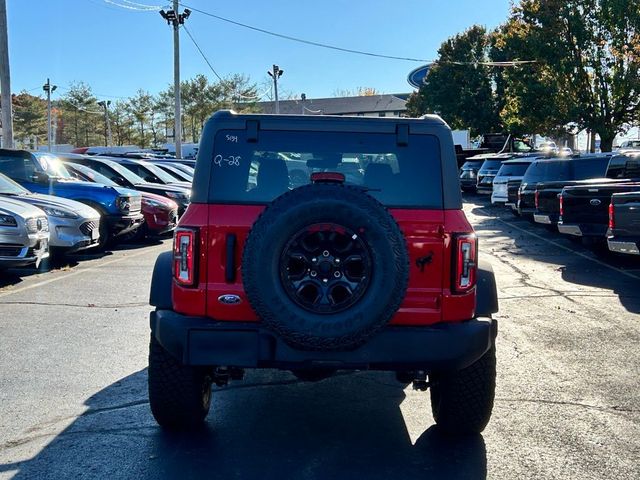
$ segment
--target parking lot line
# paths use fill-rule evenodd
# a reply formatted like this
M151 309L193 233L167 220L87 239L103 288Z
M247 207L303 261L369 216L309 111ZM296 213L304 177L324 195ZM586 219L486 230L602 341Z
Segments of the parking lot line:
M149 253L150 249L144 249L143 251L136 253L127 255L110 260L93 267L85 268L80 268L69 273L58 276L47 280L23 287L0 293L0 298L22 292L39 287L78 275L82 273L95 271L101 269L101 268L124 260L138 257Z
M492 215L485 210L480 208L478 210L484 213L485 215L516 229L545 242L567 251L615 271L633 279L640 280L640 277L594 258L572 249L554 241L541 236L520 227L519 227L512 223Z

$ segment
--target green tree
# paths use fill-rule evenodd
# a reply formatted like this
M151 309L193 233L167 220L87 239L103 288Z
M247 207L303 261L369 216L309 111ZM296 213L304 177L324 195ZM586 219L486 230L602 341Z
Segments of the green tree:
M145 130L145 126L149 127L149 122L153 104L153 97L147 92L141 89L139 89L134 97L131 97L126 104L128 111L135 121L139 129L137 133L139 134L136 138L136 143L142 148L146 148L150 139L148 134Z
M514 6L508 21L502 30L499 47L513 56L538 60L538 64L511 71L507 80L507 103L502 113L506 123L519 122L531 129L538 129L545 133L562 128L572 121L580 128L585 128L600 134L602 151L610 151L615 135L640 118L640 3L636 0L522 0L519 5Z
M45 142L47 135L47 104L44 99L28 94L25 90L19 94L12 96L13 110L14 112L13 116L15 136L17 141L27 144L31 148L35 148L35 144L41 142Z
M61 121L62 129L58 137L60 143L70 143L76 146L88 146L101 144L103 140L102 133L104 126L104 117L103 111L97 103L97 99L93 94L90 86L82 82L71 83L67 93L58 101L54 103L60 111L62 117Z
M407 113L411 116L419 116L426 113L437 113L453 128L469 128L473 136L501 129L496 97L493 87L493 69L478 63L488 61L491 43L491 39L484 27L475 25L464 32L448 39L439 48L437 61L431 66L424 85L410 96L407 105Z

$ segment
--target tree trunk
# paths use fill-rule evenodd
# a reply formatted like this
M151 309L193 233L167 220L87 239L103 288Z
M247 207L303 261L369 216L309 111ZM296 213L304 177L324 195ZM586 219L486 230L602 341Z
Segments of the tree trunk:
M141 132L141 138L140 142L141 148L143 148L145 147L144 130L144 124L141 120L140 124Z
M615 133L609 132L598 132L600 137L600 146L601 152L612 152L613 142L615 137Z

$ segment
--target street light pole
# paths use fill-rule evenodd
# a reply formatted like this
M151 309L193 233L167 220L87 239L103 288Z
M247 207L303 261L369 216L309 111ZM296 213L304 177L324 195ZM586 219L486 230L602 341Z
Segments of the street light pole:
M43 86L43 90L47 93L47 139L48 151L51 152L52 142L52 129L51 106L51 93L56 90L57 86L51 85L49 77L46 82Z
M174 139L176 150L176 159L182 158L181 143L182 124L181 120L180 65L179 36L179 28L190 15L192 11L185 9L183 14L179 14L179 0L173 0L173 10L166 11L160 10L160 15L166 20L168 24L173 26L174 56L174 96L175 102L174 135Z
M2 122L2 147L10 149L14 146L13 140L12 106L8 44L7 14L6 9L6 0L0 0L0 82L1 98L0 98L2 110L1 114Z
M279 109L278 86L278 79L283 75L283 70L278 67L280 66L273 64L273 70L267 72L273 79L274 84L275 106L275 114L280 114Z
M106 101L101 101L97 103L104 108L105 114L105 142L106 146L112 146L112 136L110 122L108 106L109 107L111 103L110 99Z

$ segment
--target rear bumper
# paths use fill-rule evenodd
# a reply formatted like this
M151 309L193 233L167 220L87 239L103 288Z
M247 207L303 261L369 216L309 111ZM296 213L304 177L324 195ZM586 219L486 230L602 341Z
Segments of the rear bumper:
M616 237L615 236L607 238L608 247L610 251L614 252L627 254L640 255L640 239L636 238L632 238Z
M479 318L457 323L438 324L426 327L387 327L362 346L351 351L308 351L295 349L258 323L246 322L223 322L201 317L187 317L169 310L156 310L150 314L150 326L155 337L166 350L186 365L229 366L248 368L292 368L323 367L339 369L407 370L418 369L430 371L437 370L455 370L463 368L475 362L493 345L497 332L497 321L487 318Z
M475 190L476 188L476 178L470 179L461 178L460 181L461 188L465 190Z
M539 223L547 225L553 225L557 223L558 221L558 215L550 214L534 214L534 222Z
M593 238L602 237L603 240L606 235L607 229L607 225L591 224L578 224L564 223L563 221L559 221L557 225L559 232L564 234L582 237L588 237Z

